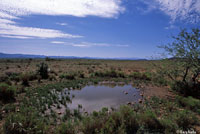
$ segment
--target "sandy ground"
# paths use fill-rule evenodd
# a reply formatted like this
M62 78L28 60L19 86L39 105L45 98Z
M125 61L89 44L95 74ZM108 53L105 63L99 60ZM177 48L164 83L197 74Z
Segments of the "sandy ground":
M171 91L170 92L169 87L161 87L150 85L145 85L141 87L142 95L143 93L144 97L149 98L154 96L162 98L170 99L174 98L175 94Z

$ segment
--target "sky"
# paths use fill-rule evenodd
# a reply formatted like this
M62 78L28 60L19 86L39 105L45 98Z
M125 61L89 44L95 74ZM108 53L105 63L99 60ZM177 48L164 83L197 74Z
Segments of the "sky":
M0 52L14 54L32 54L52 56L74 56L83 57L122 58L148 58L156 56L163 52L157 46L170 43L172 41L171 36L179 33L181 28L185 28L189 29L193 28L200 27L200 0L0 0Z

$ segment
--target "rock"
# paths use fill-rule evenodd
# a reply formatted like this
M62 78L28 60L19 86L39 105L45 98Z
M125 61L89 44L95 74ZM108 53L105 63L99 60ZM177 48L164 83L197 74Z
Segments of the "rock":
M129 92L123 91L123 93L127 95L128 93Z
M127 94L129 93L125 91L124 90L124 94L128 95Z
M133 103L129 102L128 101L127 105L131 105Z

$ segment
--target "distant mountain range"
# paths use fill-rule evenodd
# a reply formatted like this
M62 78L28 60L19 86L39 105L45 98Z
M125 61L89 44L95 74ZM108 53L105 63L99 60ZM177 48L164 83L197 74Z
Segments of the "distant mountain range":
M18 59L22 59L33 58L33 59L40 58L47 58L45 57L56 59L103 59L118 60L146 60L148 59L138 58L107 58L91 57L84 57L68 56L52 56L38 55L22 54L12 54L0 53L0 59L14 59L14 58Z

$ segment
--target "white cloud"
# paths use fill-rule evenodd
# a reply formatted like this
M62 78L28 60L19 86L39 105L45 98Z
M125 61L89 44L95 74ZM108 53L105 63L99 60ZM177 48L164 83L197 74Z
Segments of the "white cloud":
M168 26L164 28L167 30L172 29L176 29L177 27L175 25L171 24Z
M125 10L121 5L121 0L0 0L0 37L15 38L25 39L30 38L79 38L83 36L68 34L69 33L64 33L61 31L52 29L48 29L29 27L25 27L19 26L15 23L15 19L20 19L21 16L25 16L37 14L38 15L70 15L79 17L83 17L91 15L94 16L104 17L108 18L115 17ZM65 26L68 23L56 23L59 25Z
M93 47L129 47L129 45L114 44L102 43L97 43L85 42L75 43L63 42L57 41L53 41L50 43L57 44L63 44L68 46L79 47L86 47L84 48Z
M154 7L155 7L171 17L172 21L174 21L178 19L181 20L186 20L188 22L193 22L191 23L199 22L200 20L200 0L151 0L151 3L147 2L149 3L145 2L148 0L141 0L150 6L154 5Z
M14 19L19 19L19 18L8 14L3 12L0 12L0 37L11 38L25 39L36 38L71 38L79 38L83 36L69 34L61 32L62 31L51 29L45 29L41 28L27 27L18 26Z
M90 15L104 17L114 17L118 15L120 13L124 11L124 9L121 5L121 0L1 0L0 5L2 11L6 11L10 13L10 14L14 14L18 16L27 15L37 14L50 15L70 15L74 16L83 17Z
M55 23L58 25L65 26L69 25L66 23Z
M50 43L55 44L64 44L66 42L57 41L53 41Z
M6 35L0 35L0 37L10 38L23 39L31 39L31 37L23 36L18 36Z
M24 39L27 38L44 38L42 39L49 38L78 38L83 37L78 35L73 35L61 32L61 31L50 29L35 28L31 27L21 27L16 25L16 23L10 20L4 19L0 19L0 35L1 37L16 38L23 37Z
M0 8L0 17L6 19L4 18L11 19L20 19L18 17L11 15L7 14L9 13L3 12L2 12Z

